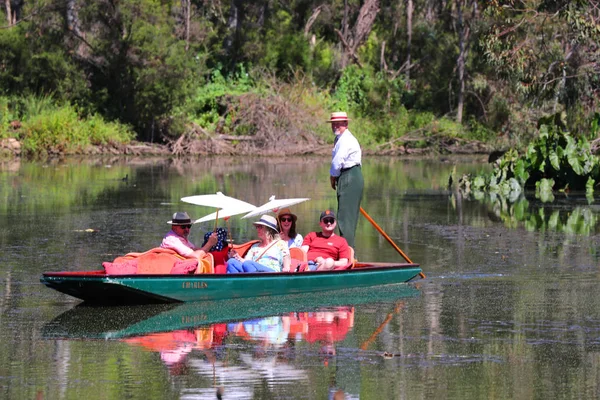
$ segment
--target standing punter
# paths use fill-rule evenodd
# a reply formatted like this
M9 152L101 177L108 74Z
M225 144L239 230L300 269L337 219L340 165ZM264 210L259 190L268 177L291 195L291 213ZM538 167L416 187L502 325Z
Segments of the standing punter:
M330 177L331 187L337 191L338 209L338 226L340 233L352 248L355 244L355 236L364 184L361 168L361 149L357 140L348 129L348 118L346 112L333 112L327 122L331 123L333 132L336 136L332 153L332 159L330 171Z

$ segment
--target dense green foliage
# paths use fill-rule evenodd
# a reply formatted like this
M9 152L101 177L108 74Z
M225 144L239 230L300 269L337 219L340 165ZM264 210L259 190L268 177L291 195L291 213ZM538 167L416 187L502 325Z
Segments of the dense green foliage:
M51 98L42 98L28 97L17 99L10 99L0 96L0 121L5 122L0 133L0 138L14 136L22 142L21 150L26 154L32 155L51 154L72 154L85 152L88 146L127 143L133 139L135 133L128 127L120 123L109 122L96 113L81 119L78 112L74 106L67 104L58 106ZM20 126L13 128L9 123L15 120L20 121Z
M523 190L535 189L537 197L545 201L553 201L553 192L557 190L568 192L572 191L585 192L591 196L600 179L600 158L592 154L589 141L585 137L575 138L568 132L561 129L560 114L551 118L542 119L539 131L539 136L528 145L524 154L520 154L514 149L507 151L497 162L493 171L488 174L482 174L475 177L465 176L460 179L460 187L469 191L476 191L493 192L514 199L518 197ZM555 124L545 125L551 121Z
M227 133L238 96L251 92L266 96L280 95L281 85L292 85L305 92L307 96L292 100L303 110L321 109L322 115L339 108L349 111L365 134L365 144L380 145L408 135L416 144L427 143L427 136L439 134L524 146L536 133L535 124L541 115L563 111L573 137L587 136L598 105L600 25L598 11L591 2L535 0L525 2L468 0L398 2L385 0L327 0L248 1L154 0L92 1L26 0L6 3L12 6L10 18L5 7L0 13L8 23L0 32L0 95L11 97L51 96L59 106L75 111L83 120L94 115L132 126L140 140L157 141L183 134L192 122L212 132ZM0 132L7 136L7 124L21 116L2 114Z

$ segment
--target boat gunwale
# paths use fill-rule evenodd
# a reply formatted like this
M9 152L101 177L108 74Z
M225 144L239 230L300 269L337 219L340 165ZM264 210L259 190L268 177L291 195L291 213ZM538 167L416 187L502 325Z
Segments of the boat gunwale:
M192 279L213 279L226 277L232 279L241 279L253 277L297 277L319 275L346 274L355 274L369 272L400 270L409 269L420 269L420 265L415 263L365 263L364 266L346 269L321 271L285 272L275 272L271 273L259 272L255 273L223 274L137 274L107 275L104 270L82 271L68 271L46 272L41 275L45 278L63 278L116 279L155 278L171 278L175 279L179 278Z

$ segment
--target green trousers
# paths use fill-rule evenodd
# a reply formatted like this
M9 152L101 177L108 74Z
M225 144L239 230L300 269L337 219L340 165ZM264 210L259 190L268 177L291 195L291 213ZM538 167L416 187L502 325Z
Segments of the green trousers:
M362 172L360 166L356 166L342 172L337 182L337 190L338 210L337 214L338 228L341 236L345 238L350 246L354 248L355 244L355 233L358 221L364 184Z

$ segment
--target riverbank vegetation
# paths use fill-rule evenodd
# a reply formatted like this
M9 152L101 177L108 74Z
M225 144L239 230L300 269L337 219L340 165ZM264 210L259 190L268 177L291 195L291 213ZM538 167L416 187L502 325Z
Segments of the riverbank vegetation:
M539 136L533 140L521 154L515 149L510 149L496 160L493 171L474 176L465 175L458 179L458 187L465 194L481 198L484 193L490 193L507 198L512 202L516 201L524 191L535 191L535 196L545 202L554 201L554 191L584 193L593 201L594 190L600 186L600 158L594 154L600 145L600 139L593 139L591 143L584 134L576 138L567 130L564 113L540 119ZM450 183L455 180L451 177Z
M563 113L572 138L590 137L600 118L596 112L600 96L600 7L597 1L574 1L380 0L273 1L135 0L86 2L82 0L6 0L2 9L5 23L0 32L0 142L27 155L87 153L90 146L104 146L121 151L147 151L146 143L161 144L173 154L268 154L282 151L295 154L327 152L333 139L325 121L330 111L347 110L352 118L351 128L369 154L399 154L423 152L483 152L492 149L523 148L538 136L537 121L545 115Z

